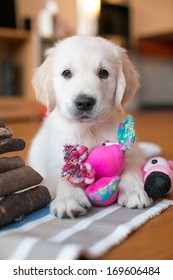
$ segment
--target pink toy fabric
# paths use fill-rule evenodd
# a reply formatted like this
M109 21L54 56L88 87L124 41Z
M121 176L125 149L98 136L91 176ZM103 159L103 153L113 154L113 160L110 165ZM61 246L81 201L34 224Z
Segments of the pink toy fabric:
M88 163L94 168L95 172L95 180L106 177L111 177L115 175L115 174L119 174L123 171L125 163L125 152L121 150L122 144L109 143L105 142L102 146L99 146L90 152L86 160L85 159L85 163Z
M116 200L118 196L118 185L120 181L120 177L118 176L114 177L110 177L102 178L91 185L87 187L85 191L88 198L92 204L99 206L106 206L114 203Z
M122 144L118 144L106 142L101 146L99 146L92 150L85 161L85 163L90 164L95 171L95 182L86 188L86 194L91 203L98 206L104 206L109 205L116 201L118 194L118 184L120 180L120 175L124 168L125 162L125 151L121 150Z
M165 173L166 174L170 177L172 184L173 182L173 161L167 161L165 158L161 157L154 157L150 159L149 159L143 167L142 169L144 180L145 181L149 174L153 173L151 172L156 172L156 171Z

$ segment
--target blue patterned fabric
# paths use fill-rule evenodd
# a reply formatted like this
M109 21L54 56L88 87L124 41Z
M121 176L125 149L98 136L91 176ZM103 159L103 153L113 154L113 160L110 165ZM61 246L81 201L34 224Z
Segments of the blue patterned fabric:
M124 145L121 148L121 150L129 150L133 145L135 141L135 135L134 122L134 118L130 115L128 115L124 123L120 123L118 130L118 142Z

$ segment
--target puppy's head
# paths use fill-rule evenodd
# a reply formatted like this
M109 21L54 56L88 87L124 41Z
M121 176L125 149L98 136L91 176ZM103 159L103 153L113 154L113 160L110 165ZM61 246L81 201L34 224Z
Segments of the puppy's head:
M59 42L52 48L47 51L45 60L43 64L35 70L32 82L38 101L42 102L51 111L56 108L67 118L73 120L81 122L92 121L98 119L102 119L111 114L115 110L122 111L124 107L131 99L139 86L138 76L124 49L100 37L84 36L74 36Z

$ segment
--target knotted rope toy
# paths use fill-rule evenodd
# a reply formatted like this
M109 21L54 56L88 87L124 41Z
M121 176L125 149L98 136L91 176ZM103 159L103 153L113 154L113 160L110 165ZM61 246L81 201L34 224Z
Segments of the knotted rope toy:
M86 187L85 192L88 198L92 204L100 206L104 206L109 205L115 202L118 196L118 187L120 180L120 175L124 168L125 164L125 159L126 157L125 152L130 149L133 145L135 141L134 118L130 115L128 115L124 123L120 123L117 134L118 138L118 143L113 143L106 141L100 146L95 147L94 149L89 152L87 147L78 144L74 145L64 145L64 159L65 163L62 169L62 178L68 181L73 184L78 184L81 186Z

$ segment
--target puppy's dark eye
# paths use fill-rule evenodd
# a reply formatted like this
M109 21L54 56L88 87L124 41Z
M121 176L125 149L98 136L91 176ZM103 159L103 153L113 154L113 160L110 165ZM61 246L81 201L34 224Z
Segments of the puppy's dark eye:
M99 70L99 77L102 79L106 79L109 75L108 71L106 69L102 68Z
M72 74L70 70L65 70L62 72L62 76L66 79L70 79L72 76Z

